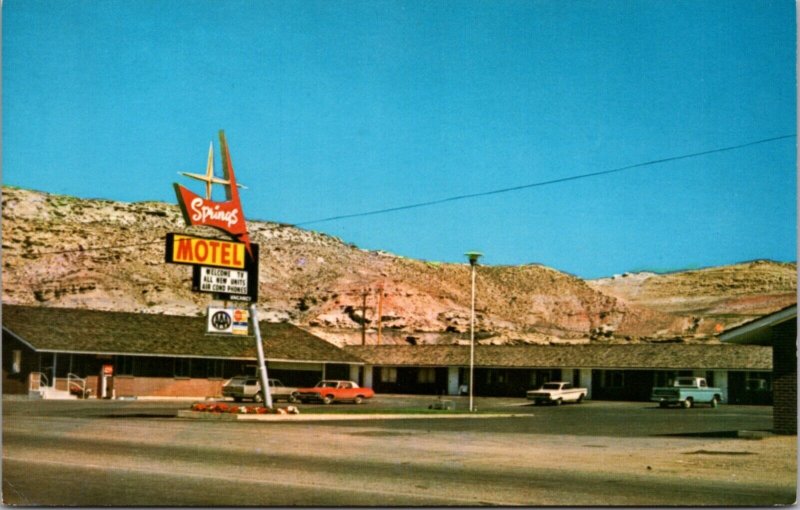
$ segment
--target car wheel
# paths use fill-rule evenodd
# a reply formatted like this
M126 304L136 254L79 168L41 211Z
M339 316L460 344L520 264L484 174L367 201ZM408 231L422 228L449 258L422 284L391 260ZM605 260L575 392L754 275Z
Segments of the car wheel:
M578 398L576 402L577 403L579 404L582 403L584 396L582 393Z
M659 402L659 407L662 408L666 408L670 405L666 402Z
M719 405L719 400L717 396L714 396L711 401L710 404L712 408L717 408Z
M242 400L242 398L240 397L233 397L233 400L236 402L241 402Z
M363 397L360 395L359 395L354 398L354 403L358 405L363 403Z
M297 394L294 393L289 395L288 400L289 403L295 403L299 401Z
M325 395L322 400L323 404L328 405L332 403L333 401L333 396L331 395Z
M554 401L554 405L558 406L562 405L563 401L562 398L559 398Z
M256 393L253 398L254 402L259 403L263 402L263 400L264 400L262 395L259 391L259 393Z
M682 402L683 408L688 409L692 407L693 406L693 402L691 398L687 398Z

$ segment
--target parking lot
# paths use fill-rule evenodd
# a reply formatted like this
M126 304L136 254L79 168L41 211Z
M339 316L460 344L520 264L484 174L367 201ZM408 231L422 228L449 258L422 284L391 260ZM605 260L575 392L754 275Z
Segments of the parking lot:
M474 406L480 414L487 413L512 415L516 418L491 419L491 431L498 433L524 433L621 437L692 436L733 437L737 431L769 431L772 425L772 406L722 406L716 409L700 406L690 409L673 408L663 409L653 403L643 402L584 401L580 404L567 404L560 406L536 406L521 398L476 398ZM70 417L86 419L125 418L135 419L176 417L178 409L189 409L192 400L124 400L48 401L33 402L12 400L5 403L6 416ZM329 406L318 404L292 404L299 408L301 415L309 413L353 414L346 420L351 423L365 421L373 425L376 421L361 414L372 414L423 411L440 399L430 396L380 395L364 404L335 403ZM464 431L476 427L472 419L435 420L437 413L431 413L431 419L421 420L428 428L445 431ZM416 428L420 426L419 420L392 420L391 427L397 429ZM468 397L446 397L454 403L456 412L466 412L468 408ZM320 422L320 426L338 427L338 421ZM290 404L279 402L277 407L285 407ZM453 414L443 410L440 415Z
M738 438L739 431L765 431L771 427L771 407L723 406L719 408L661 409L650 403L594 402L556 407L532 406L522 399L475 399L479 411L513 415L505 418L474 418L374 420L355 414L342 421L258 423L183 420L174 417L179 409L188 409L190 401L4 401L3 483L4 503L70 506L129 505L263 505L353 506L358 505L654 505L766 505L794 502L796 471L796 437L772 437L756 440ZM367 404L301 405L301 413L377 412L427 408L436 397L380 396ZM455 399L457 410L466 407L466 399Z

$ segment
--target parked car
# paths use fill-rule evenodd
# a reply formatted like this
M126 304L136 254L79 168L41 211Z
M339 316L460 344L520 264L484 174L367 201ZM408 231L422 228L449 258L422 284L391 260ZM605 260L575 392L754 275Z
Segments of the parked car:
M671 405L679 405L685 408L690 408L699 403L708 403L712 407L717 407L722 401L722 389L708 386L705 378L699 377L677 377L670 387L654 387L651 394L651 400L659 403L660 407L667 407Z
M549 382L544 384L539 389L527 391L526 398L536 404L548 403L556 405L560 405L565 402L573 402L580 403L586 397L588 390L584 388L573 387L571 383L567 382Z
M250 399L256 402L262 402L264 398L259 378L250 376L236 376L229 380L223 386L222 391L223 397L232 397L234 401L239 402L245 399ZM280 380L276 379L269 379L270 392L273 401L284 400L293 403L297 401L297 388L284 386Z
M374 393L373 389L361 387L356 383L352 381L338 380L323 380L318 383L312 388L302 388L297 390L297 397L302 403L311 402L321 402L324 404L330 404L335 401L351 401L357 404L361 404L366 399L374 397Z

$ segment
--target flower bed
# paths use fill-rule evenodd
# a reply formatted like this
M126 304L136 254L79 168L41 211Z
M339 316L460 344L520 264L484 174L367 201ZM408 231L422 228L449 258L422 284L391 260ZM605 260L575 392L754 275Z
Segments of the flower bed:
M201 412L220 413L247 414L299 414L299 410L294 406L289 406L285 408L271 408L260 406L231 405L224 403L204 403L198 402L191 405L191 411Z

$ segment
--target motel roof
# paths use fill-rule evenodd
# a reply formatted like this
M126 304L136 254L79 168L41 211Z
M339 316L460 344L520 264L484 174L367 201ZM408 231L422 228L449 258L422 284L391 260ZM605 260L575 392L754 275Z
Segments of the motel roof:
M476 345L475 350L475 366L497 368L593 368L634 369L693 369L772 370L772 348L760 346L717 344L645 343L637 344L523 345L492 346ZM470 346L456 345L387 345L383 346L348 346L346 350L364 360L366 364L384 366L469 366Z
M745 323L727 330L719 335L720 341L732 343L745 344L772 345L773 340L769 333L770 329L774 328L789 321L797 322L797 304L793 304L780 310Z
M234 336L206 335L206 316L182 316L13 305L3 304L2 309L2 325L4 330L39 352L73 353L242 359L248 360L257 358L255 342L252 336ZM363 364L357 357L298 327L288 323L272 323L260 321L262 338L266 359L271 361L316 362L351 364Z

